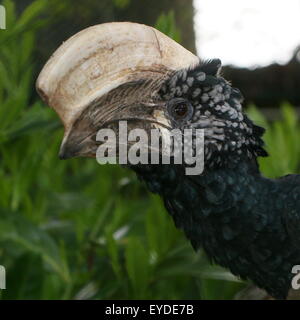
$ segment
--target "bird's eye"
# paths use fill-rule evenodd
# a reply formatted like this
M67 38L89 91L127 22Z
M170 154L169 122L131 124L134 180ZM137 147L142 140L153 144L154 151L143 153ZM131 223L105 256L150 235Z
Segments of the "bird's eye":
M193 108L190 102L184 99L179 98L175 98L168 102L168 111L172 118L177 121L188 120L192 117L193 113Z

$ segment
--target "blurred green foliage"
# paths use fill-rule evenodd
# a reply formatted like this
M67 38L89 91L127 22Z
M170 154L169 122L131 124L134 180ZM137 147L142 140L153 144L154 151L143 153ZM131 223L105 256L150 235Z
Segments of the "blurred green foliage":
M155 25L155 28L166 34L173 39L178 42L181 42L181 35L179 30L176 26L175 21L175 16L174 11L170 10L167 14L163 13L159 16Z
M32 96L36 33L47 21L40 18L49 4L45 1L34 1L20 16L16 18L13 1L5 0L4 4L7 10L8 29L0 34L0 117L1 121L0 136L1 165L0 170L0 264L7 268L7 290L0 291L1 299L218 299L231 299L245 284L220 267L211 265L202 251L195 253L181 232L176 229L158 197L149 194L132 173L115 165L100 166L94 160L78 159L59 161L57 156L63 132L54 112ZM299 147L296 142L300 129L293 109L289 106L283 106L284 121L269 124L253 106L250 111L251 116L267 128L266 140L268 149L273 157L260 161L264 170L269 176L298 171ZM159 17L156 27L179 40L172 13Z
M292 173L300 173L300 146L299 141L300 133L300 129L297 112L289 103L283 103L281 109L282 119L269 123L265 119L255 106L249 106L248 112L253 121L265 128L264 140L266 145L266 149L272 157L260 158L259 162L262 171L267 176L272 178Z
M120 8L124 8L128 6L130 2L130 0L113 0L115 6Z

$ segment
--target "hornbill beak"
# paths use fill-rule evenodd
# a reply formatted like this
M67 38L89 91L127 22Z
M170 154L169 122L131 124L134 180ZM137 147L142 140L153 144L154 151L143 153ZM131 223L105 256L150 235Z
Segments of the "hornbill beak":
M157 123L164 120L157 119L162 115L154 107L151 99L162 83L170 73L180 69L191 67L199 62L198 58L174 41L154 28L139 24L126 22L119 23L109 23L93 26L78 33L62 44L52 56L39 75L36 85L37 90L43 100L56 111L63 123L65 131L60 150L60 159L82 156L94 157L97 149L96 136L98 129L121 119L138 120L140 126L152 121Z

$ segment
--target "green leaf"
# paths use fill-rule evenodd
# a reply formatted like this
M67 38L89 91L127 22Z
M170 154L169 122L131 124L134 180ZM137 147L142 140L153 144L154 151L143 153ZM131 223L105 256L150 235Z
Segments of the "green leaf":
M111 232L107 231L106 234L106 242L107 248L109 255L111 264L114 271L118 279L121 279L122 277L122 270L121 265L119 259L118 245Z
M34 21L47 7L47 1L45 0L37 0L33 2L24 10L24 11L16 24L16 28L18 29L22 29L27 25Z
M113 0L114 4L117 8L123 9L127 7L130 3L130 0Z
M141 243L138 239L132 237L128 239L128 242L125 253L126 265L126 270L129 277L134 294L134 299L142 299L146 298L146 291L150 275L149 260L148 254L145 249Z
M181 41L181 37L179 29L176 26L174 10L170 10L167 14L162 13L159 17L156 22L155 27L157 29L171 38L176 41L179 42Z
M0 223L0 241L11 241L18 245L22 246L25 250L34 254L40 255L43 259L46 264L54 271L58 273L65 282L70 282L70 276L67 269L60 256L59 249L55 241L44 231L28 221L28 220L16 213L6 213L10 215L5 222L5 224Z

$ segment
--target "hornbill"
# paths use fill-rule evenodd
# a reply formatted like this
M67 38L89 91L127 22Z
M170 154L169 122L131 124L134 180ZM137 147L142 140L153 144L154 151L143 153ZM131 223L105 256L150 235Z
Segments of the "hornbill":
M129 128L143 128L150 134L151 129L179 129L183 135L186 128L204 129L204 171L197 175L187 175L185 171L186 164L142 164L128 165L146 185L150 191L159 194L178 228L182 229L195 249L203 247L210 259L243 279L249 279L276 299L285 299L290 289L293 276L292 267L300 264L300 175L290 175L276 179L267 179L260 174L257 158L267 156L262 139L264 129L254 124L242 110L242 94L221 76L221 60L203 61L154 28L135 23L123 22L102 24L85 29L67 40L53 55L43 69L37 81L37 90L43 100L57 112L65 127L65 133L60 151L60 158L82 157L95 157L98 145L96 137L99 128L110 127L118 134L117 122L127 120Z

